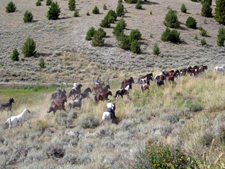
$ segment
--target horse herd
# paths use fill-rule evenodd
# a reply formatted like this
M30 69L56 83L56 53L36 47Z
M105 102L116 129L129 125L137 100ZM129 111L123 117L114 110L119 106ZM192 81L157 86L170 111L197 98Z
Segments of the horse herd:
M151 73L144 75L138 78L137 83L139 83L141 87L142 92L143 92L148 89L149 91L150 81L154 81L157 85L159 87L164 84L165 80L171 83L174 82L175 78L189 74L191 76L195 76L206 71L207 70L207 66L195 66L193 67L184 68L179 70L162 71L160 74L153 76L153 74ZM68 98L73 97L72 101L70 101L68 107L69 109L73 109L76 107L81 108L83 99L88 98L90 99L89 93L95 93L94 98L97 105L100 101L108 100L109 99L109 95L112 96L112 92L108 90L110 89L109 80L107 85L105 85L103 81L99 84L94 84L93 88L87 87L82 94L82 91L81 93L82 84L79 84L69 92ZM66 101L67 103L67 98L66 91L61 89L62 88L58 87L56 92L51 95L51 99L52 101L49 109L47 113L53 112L53 114L55 114L57 110L62 110L66 111L65 106ZM115 95L116 101L120 95L123 99L123 95L127 95L128 98L129 96L129 90L132 89L132 83L135 83L133 77L129 77L131 78L122 81L120 89L116 91ZM5 109L12 112L12 103L14 103L14 99L12 97L7 104L1 104L0 110ZM17 120L13 120L18 122L19 122L18 118L13 117L9 118L6 123L8 123L11 128L12 123L13 119L17 119ZM215 67L215 71L224 73L225 70L225 66L221 67ZM25 108L24 112L29 112L29 110ZM22 119L21 126L24 121Z

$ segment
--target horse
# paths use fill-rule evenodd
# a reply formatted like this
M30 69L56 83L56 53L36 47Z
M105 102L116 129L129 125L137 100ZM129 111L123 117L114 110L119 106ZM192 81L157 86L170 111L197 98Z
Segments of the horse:
M110 86L108 85L106 86L105 87L98 90L96 94L104 93L108 91L109 88L110 90Z
M146 83L150 80L153 80L153 74L151 73L149 74L144 75L146 76L142 76L138 78L138 82L137 83L141 84Z
M208 67L206 66L200 66L199 69L199 73L206 72L204 71L208 69Z
M104 121L108 120L107 121L109 122L112 118L112 116L111 112L110 112L107 110L104 111L106 112L103 112L102 118L101 125L104 125ZM114 105L114 112L116 108L116 107L115 103L113 103Z
M131 85L126 85L128 86L124 89L121 89L117 90L115 96L113 97L116 97L116 101L120 95L123 99L123 95L125 95L126 94L128 98L129 96L129 90L132 89L132 85L130 84Z
M5 123L6 126L8 124L9 125L8 129L12 128L10 127L15 127L17 124L18 123L22 124L20 125L22 126L25 120L26 114L31 112L26 108L25 109L23 112L16 116L13 116L7 119L7 121Z
M121 89L125 89L126 86L131 84L135 82L134 81L133 77L130 77L130 79L126 80L123 81L121 85Z
M94 85L92 89L92 91L96 91L94 92L97 93L95 92L102 88L103 85L104 87L105 83L104 82L100 82L100 85L99 83L95 84Z
M53 113L54 115L57 110L62 110L66 111L65 108L65 102L67 102L67 98L65 97L61 98L63 99L59 99L52 101L51 105L48 112L46 113L49 113L53 111Z
M185 76L187 72L187 70L188 69L184 68L180 70L180 76Z
M56 92L51 95L51 99L53 100L62 98L66 95L66 91L64 90L62 91L60 90Z
M149 91L149 88L150 84L148 83L144 83L146 84L142 84L141 87L142 92L143 92L148 89Z
M84 98L80 97L76 99L71 101L68 106L68 107L71 111L72 108L79 107L80 110L82 105L82 99Z
M191 74L190 75L191 77L193 73L194 77L196 75L199 73L199 67L197 66L192 67L194 68L190 67L187 69L187 73Z
M7 113L9 111L11 111L11 113L13 113L12 108L12 103L16 103L15 102L13 98L10 98L8 103L2 104L0 105L0 109L1 111L7 109Z
M164 85L164 81L160 79L158 80L157 81L157 86L160 87L162 85Z
M89 92L92 92L90 88L88 88L90 87L86 88L84 92L77 95L75 98L76 99L83 98L81 99L87 98L91 98L89 96Z
M214 68L216 72L222 72L224 75L225 70L225 66L219 67L218 66Z
M75 95L81 93L81 89L82 85L80 84L75 88L77 89L72 89L69 93L69 97L68 95L69 98L73 95L75 99Z
M110 99L108 97L110 94L112 97L112 92L111 91L107 91L106 93L96 95L94 98L97 104L99 101L102 101Z

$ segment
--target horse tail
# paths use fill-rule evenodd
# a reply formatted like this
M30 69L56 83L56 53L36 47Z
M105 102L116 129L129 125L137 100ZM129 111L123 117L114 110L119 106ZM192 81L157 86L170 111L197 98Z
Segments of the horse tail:
M144 92L144 89L142 84L141 87L142 92Z

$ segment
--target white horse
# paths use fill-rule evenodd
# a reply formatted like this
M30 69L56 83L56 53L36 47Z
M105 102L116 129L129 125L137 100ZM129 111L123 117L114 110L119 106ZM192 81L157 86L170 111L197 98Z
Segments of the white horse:
M219 67L218 66L214 68L216 72L220 72L224 73L225 71L225 66Z
M103 113L102 118L101 125L104 125L104 122L107 121L109 122L111 119L111 113L106 111L106 112Z
M9 118L8 119L5 123L6 126L8 124L9 125L8 129L12 128L11 127L11 126L14 127L18 124L16 123L20 123L21 125L22 126L25 120L25 119L27 112L30 113L30 112L26 107L25 110L23 112L16 116L13 116Z

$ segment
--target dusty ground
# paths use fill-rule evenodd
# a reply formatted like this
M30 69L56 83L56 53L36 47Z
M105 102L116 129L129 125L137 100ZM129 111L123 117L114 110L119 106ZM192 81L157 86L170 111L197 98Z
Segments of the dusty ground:
M221 26L212 18L206 18L201 16L201 4L187 0L175 1L177 0L169 0L148 1L142 3L143 10L135 10L135 4L131 4L123 3L127 11L124 17L127 24L126 34L129 34L132 29L139 29L142 34L141 47L142 53L138 55L134 54L130 51L125 51L117 47L118 43L112 32L116 24L112 24L110 28L104 29L107 33L104 47L91 47L91 41L85 41L86 34L90 27L98 28L101 21L110 9L116 10L118 0L108 0L103 2L98 0L89 1L87 0L76 0L76 7L79 11L80 17L73 17L73 12L68 10L68 0L57 0L61 9L60 20L49 21L46 16L49 7L45 5L46 1L42 1L42 6L36 6L36 0L13 0L18 10L14 13L5 13L5 7L9 4L7 0L0 1L0 33L0 58L1 70L0 81L22 81L59 82L65 80L72 82L72 79L85 79L86 76L95 77L99 75L103 77L109 76L116 77L121 74L129 73L129 75L137 76L142 73L160 71L164 69L168 70L197 65L207 65L211 69L218 65L223 65L225 62L223 59L224 49L217 46L217 37L218 31ZM161 35L167 28L162 24L169 9L177 11L178 18L181 23L181 27L177 29L182 40L182 44L174 44L161 41ZM38 58L23 58L22 47L27 37L33 38L36 43L37 47ZM197 27L202 26L208 33L209 37L204 37L208 45L203 47L200 42L203 37L200 34L200 30L189 29L185 25L186 19L190 16L194 17L197 22ZM23 23L23 16L26 10L31 11L34 16L34 23ZM16 48L20 54L20 62L12 62L10 58L12 52ZM40 57L44 57L46 64L46 68L41 70L38 64ZM153 47L156 43L160 48L161 52L160 56L153 55ZM96 15L91 13L95 5L100 9L100 14ZM183 2L187 8L187 13L182 13L180 9ZM102 10L105 3L109 10ZM213 12L215 9L215 2L213 2ZM87 11L92 15L86 16ZM199 40L193 38L197 35ZM152 10L152 15L149 14Z

